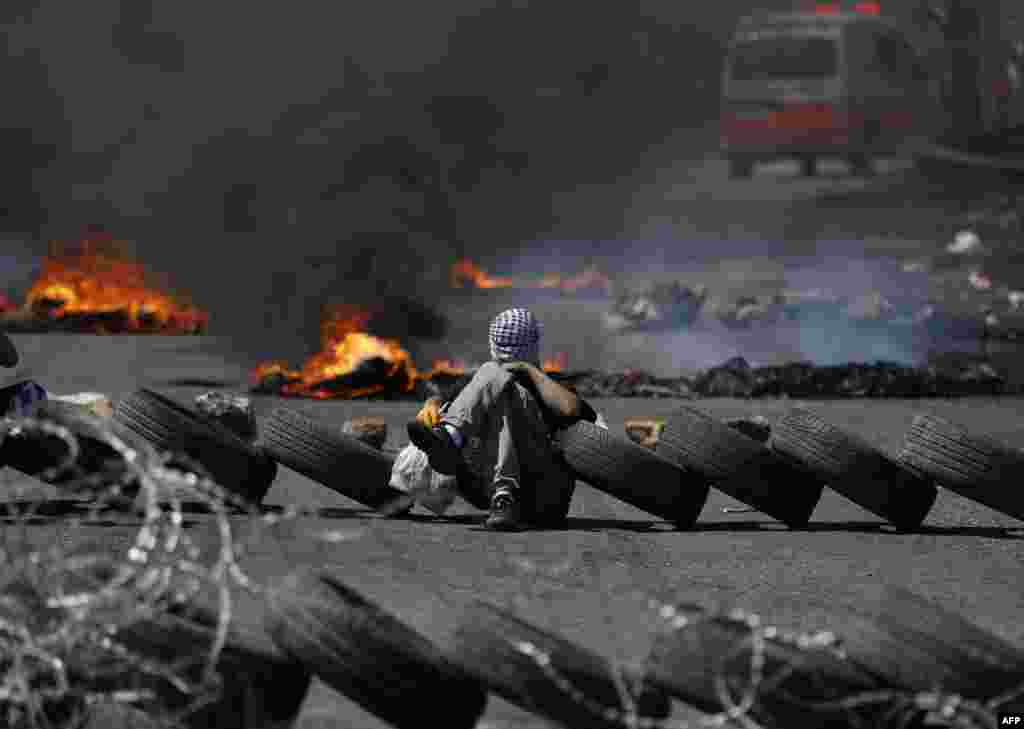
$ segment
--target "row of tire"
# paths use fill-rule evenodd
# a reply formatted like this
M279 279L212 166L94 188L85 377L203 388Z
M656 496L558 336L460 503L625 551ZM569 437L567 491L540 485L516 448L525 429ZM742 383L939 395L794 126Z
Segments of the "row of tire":
M331 570L299 570L270 582L261 598L241 592L218 667L223 683L218 699L188 718L187 726L227 729L280 729L291 726L302 710L313 676L395 728L412 729L433 723L454 729L473 729L485 711L491 693L527 711L567 727L586 729L657 726L672 714L674 698L706 713L724 712L732 702L741 702L751 682L752 636L759 623L743 613L705 613L690 606L661 606L659 611L668 629L657 633L646 661L638 665L615 665L601 655L528 622L501 606L476 600L462 608L451 641L440 646L345 583ZM945 704L938 694L950 695L951 719L959 706L984 706L1021 693L1024 651L935 604L898 587L869 590L858 604L833 608L833 619L844 627L837 645L829 633L817 638L772 631L763 634L762 684L745 710L761 726L924 726L906 720L913 714L935 712ZM204 656L216 633L217 606L202 596L151 620L124 627L118 641L136 654L168 660L184 648ZM183 699L171 686L157 686L157 692L172 708Z
M902 530L920 527L937 499L937 484L1015 518L1024 519L1024 452L931 415L916 415L899 452L894 455L806 410L796 408L773 425L766 441L758 440L693 407L685 405L667 419L653 451L623 436L582 421L560 432L557 438L566 464L581 481L683 529L695 526L712 487L796 529L807 525L826 486ZM287 408L277 408L260 421L256 441L245 440L226 427L159 392L143 389L118 402L111 425L162 450L186 454L225 488L253 504L260 504L275 479L280 463L372 509L383 509L407 498L388 484L395 455L369 446L333 426ZM47 403L42 414L59 421L83 437L82 469L99 468L110 454L89 432L97 426L63 403ZM55 456L7 439L0 448L0 460L30 473L39 473ZM477 494L464 494L477 507L486 507ZM566 513L546 516L545 522L557 523Z

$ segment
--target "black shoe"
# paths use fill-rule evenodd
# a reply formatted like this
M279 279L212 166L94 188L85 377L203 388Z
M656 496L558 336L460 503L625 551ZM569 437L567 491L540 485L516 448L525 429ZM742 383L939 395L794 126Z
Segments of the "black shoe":
M485 523L487 529L499 531L516 531L522 529L520 504L513 490L501 488L497 491L491 499L490 514Z
M407 424L407 431L411 442L422 451L427 454L430 465L433 470L444 475L456 475L458 465L461 457L460 452L448 432L442 426L430 427L416 420Z

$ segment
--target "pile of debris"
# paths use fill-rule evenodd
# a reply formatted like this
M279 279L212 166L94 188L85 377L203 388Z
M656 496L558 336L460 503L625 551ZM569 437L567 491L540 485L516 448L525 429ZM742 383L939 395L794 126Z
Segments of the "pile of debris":
M698 319L709 294L704 286L690 287L678 282L664 284L658 284L646 291L621 295L616 298L610 312L605 313L605 324L608 329L614 331L645 331L664 330L692 326Z
M701 397L756 398L765 397L824 398L889 397L905 398L1024 394L1024 384L1012 381L985 359L969 356L949 358L919 367L884 361L835 365L818 365L808 362L795 362L783 365L753 367L740 356L689 377L659 377L640 369L616 373L593 371L548 372L552 378L570 387L583 398L662 398L691 399ZM475 370L436 372L429 377L416 379L410 388L406 380L389 384L382 367L367 361L333 385L335 391L359 385L365 394L355 396L373 399L405 399L420 401L433 397L445 400L452 398L469 382ZM255 383L252 391L257 394L285 396L303 396L304 392L288 389L289 381L278 372L269 374Z

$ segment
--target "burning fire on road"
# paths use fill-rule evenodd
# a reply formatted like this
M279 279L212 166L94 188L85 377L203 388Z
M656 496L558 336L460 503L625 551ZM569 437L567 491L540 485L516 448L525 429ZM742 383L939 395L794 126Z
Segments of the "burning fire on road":
M321 351L310 357L300 369L293 369L286 362L274 361L259 364L252 373L252 384L256 392L291 397L306 397L318 399L351 399L382 395L391 396L416 395L418 387L426 383L465 378L471 371L464 361L457 359L439 359L434 361L429 372L418 372L410 355L397 340L374 336L365 331L375 312L364 308L342 305L328 308L321 326ZM560 353L542 363L547 372L562 371L568 367L567 354Z
M98 239L85 239L72 244L51 244L49 255L43 260L40 272L28 291L23 306L0 309L0 326L10 331L63 331L79 333L200 334L206 331L209 314L193 306L185 304L151 286L144 266L126 258L108 237Z
M493 289L520 288L554 290L564 293L574 293L586 291L598 291L610 295L612 288L612 283L609 278L594 267L590 267L581 272L570 277L564 277L560 274L548 274L538 278L522 280L506 277L491 276L470 259L461 259L453 264L450 270L450 284L453 289Z

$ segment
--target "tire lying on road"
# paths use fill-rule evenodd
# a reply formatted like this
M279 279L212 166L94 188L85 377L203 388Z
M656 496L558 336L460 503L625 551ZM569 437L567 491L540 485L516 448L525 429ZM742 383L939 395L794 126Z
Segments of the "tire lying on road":
M125 464L120 454L106 442L106 436L113 435L123 440L131 447L140 447L140 437L109 419L91 415L82 408L73 404L52 400L40 402L33 410L33 417L68 429L74 436L79 450L77 458L72 462L68 462L70 452L64 441L56 436L34 432L7 435L0 443L0 463L50 484L78 491L85 477L106 475L105 484L123 473Z
M767 681L756 693L748 715L762 726L783 727L812 726L881 726L881 712L876 709L873 714L866 709L856 714L862 723L842 720L851 718L842 709L812 712L807 703L835 701L852 695L882 689L885 684L865 669L843 659L833 651L825 649L808 650L778 639L765 638L763 675ZM729 709L719 692L716 679L723 678L732 704L740 704L751 685L751 631L747 624L727 614L716 614L690 619L680 628L657 635L646 664L646 677L652 684L706 713L715 714Z
M459 664L482 680L488 688L507 700L523 708L569 727L614 728L626 726L624 699L618 687L613 666L604 658L551 633L539 629L496 606L478 600L467 608L455 632L453 657ZM632 676L624 676L621 685L626 689L638 716L664 720L672 710L668 696Z
M970 434L960 426L932 415L917 415L906 435L903 447L898 457L907 466L942 486L988 507L1024 521L1024 494L1019 487L1024 478L1024 453L987 436Z
M226 427L203 416L169 397L149 389L144 388L117 403L113 418L120 424L148 441L159 450L183 453L203 466L220 486L251 504L259 505L277 476L277 465L260 447L243 440Z
M829 424L816 415L804 410L795 410L782 418L775 426L769 443L772 450L786 458L804 466L841 495L885 519L900 529L914 529L921 525L936 500L937 490L929 481L916 474L865 440Z
M807 524L825 486L818 476L796 465L784 461L759 442L724 423L692 407L684 407L668 418L658 440L656 451L659 455L681 467L698 474L724 493L757 509L792 527L802 527Z
M188 714L183 725L192 729L214 727L221 729L285 729L292 726L300 712L311 682L311 673L274 642L269 632L265 603L241 591L232 590L232 616L225 645L216 664L219 686L211 701ZM188 603L121 628L113 638L134 654L158 666L176 662L177 672L192 682L200 683L216 633L218 604L212 591L205 591ZM158 694L164 709L181 711L195 698L182 693L169 681L149 676L141 679ZM121 688L121 681L134 686L140 679L137 666L125 665L123 674L113 673L97 680L107 682L97 688L109 690Z
M635 507L664 519L683 529L691 528L696 522L707 499L709 488L697 475L682 469L648 449L586 421L581 421L559 432L558 441L565 461L578 479Z
M443 715L443 726L452 729L473 729L485 709L487 696L481 684L458 666L427 638L380 608L327 572L301 569L292 573L271 586L268 596L271 635L279 645L318 678L378 717L400 729L418 729Z
M341 428L318 421L288 408L276 408L260 423L261 443L269 456L280 463L348 498L374 509L384 509L392 505L407 503L407 494L388 485L395 457L391 454L377 450L342 432Z
M910 691L928 692L939 686L944 691L977 701L987 702L1021 685L1024 674L1024 650L966 620L963 616L919 595L894 585L874 585L859 589L856 601L837 611L844 651L848 658L882 678L889 684Z

